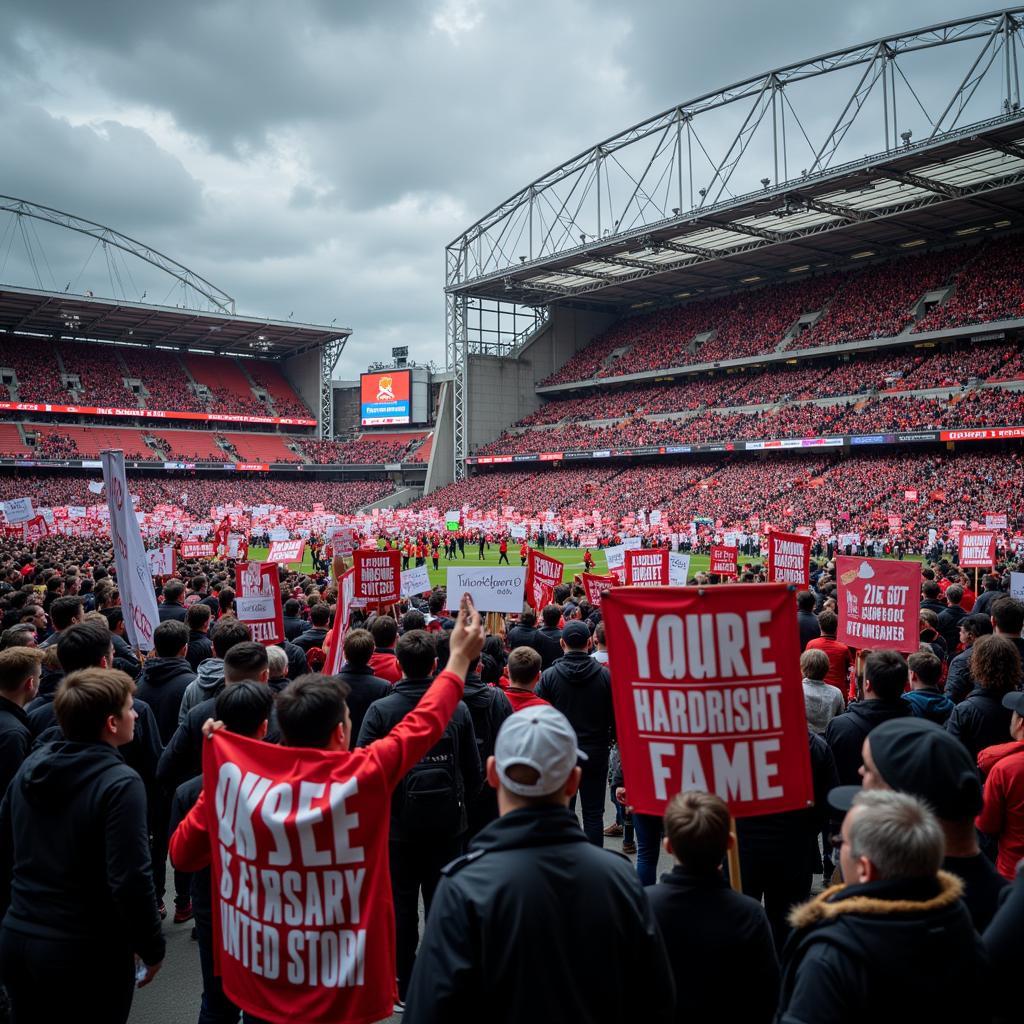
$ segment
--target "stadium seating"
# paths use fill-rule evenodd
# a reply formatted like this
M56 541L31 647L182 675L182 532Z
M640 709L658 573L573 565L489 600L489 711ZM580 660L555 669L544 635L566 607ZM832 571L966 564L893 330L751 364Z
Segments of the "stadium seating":
M256 398L246 376L237 361L228 357L200 356L188 354L183 357L189 371L196 382L206 386L214 397L210 409L264 416L270 415L270 410Z
M127 459L154 459L153 452L145 442L142 431L133 429L72 426L68 425L52 426L41 426L37 425L30 428L36 432L41 439L52 439L48 442L51 446L58 446L63 439L73 442L76 455L95 458L105 449L122 449Z
M309 462L317 464L348 463L378 464L404 461L407 453L425 437L424 431L372 434L365 433L351 441L328 441L313 439L301 439L300 444Z
M166 442L169 458L173 461L195 461L224 462L230 461L226 452L216 444L216 434L203 431L171 430L152 430L148 432L159 441Z
M76 404L130 408L138 406L137 398L124 384L126 371L117 349L108 345L88 344L77 342L59 343L57 350L66 373L76 375L81 383L81 389L74 392L77 397Z
M233 432L222 435L233 447L243 462L266 463L301 462L302 458L286 446L286 440L282 435L254 433Z
M127 368L127 377L141 380L148 394L145 405L150 409L172 411L204 411L205 407L191 387L182 363L176 354L155 350L131 348L124 348L121 353Z
M308 418L310 414L289 383L276 365L260 360L246 360L245 366L255 383L265 389L271 397L276 415L289 418L300 417Z

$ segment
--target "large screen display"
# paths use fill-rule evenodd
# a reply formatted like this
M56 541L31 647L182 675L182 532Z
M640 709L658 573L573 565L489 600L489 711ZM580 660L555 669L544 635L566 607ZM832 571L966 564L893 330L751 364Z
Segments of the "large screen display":
M411 372L407 370L391 370L361 374L361 426L408 425L411 421Z

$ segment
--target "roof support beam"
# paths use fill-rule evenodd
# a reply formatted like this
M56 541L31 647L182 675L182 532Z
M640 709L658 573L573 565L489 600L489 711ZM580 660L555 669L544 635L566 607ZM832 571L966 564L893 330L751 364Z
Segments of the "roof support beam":
M889 168L872 168L869 173L873 176L879 176L941 195L952 199L963 198L967 193L965 189L919 175Z

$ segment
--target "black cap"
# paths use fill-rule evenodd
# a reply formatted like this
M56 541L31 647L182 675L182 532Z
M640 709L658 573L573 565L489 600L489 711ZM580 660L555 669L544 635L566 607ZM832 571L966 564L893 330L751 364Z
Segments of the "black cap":
M913 795L928 803L938 817L947 820L957 820L976 816L982 808L982 786L977 769L965 747L937 724L924 719L910 717L891 720L878 726L868 736L872 759L881 778L891 789ZM860 787L845 786L832 789L828 796L829 804L837 810L847 811Z
M1002 706L1024 717L1024 692L1018 691L1011 691L1003 696L1002 701Z
M564 627L562 631L562 638L568 647L576 649L581 648L591 639L591 634L587 625L583 622L579 620L570 620Z

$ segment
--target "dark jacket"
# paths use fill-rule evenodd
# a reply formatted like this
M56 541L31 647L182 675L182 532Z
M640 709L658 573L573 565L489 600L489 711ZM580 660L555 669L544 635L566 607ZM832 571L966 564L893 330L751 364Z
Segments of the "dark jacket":
M214 656L212 644L207 633L190 631L186 657L193 671L197 671L199 663Z
M548 701L566 716L576 733L579 745L584 750L607 750L615 732L609 670L582 651L570 651L543 673L535 692L537 696Z
M288 677L291 681L308 672L308 668L306 656L306 651L290 641L286 640L278 645L284 650L288 659Z
M107 744L59 741L33 750L13 780L0 807L0 901L6 911L3 929L29 937L69 940L137 952L148 965L163 960L164 946L152 877L148 838L146 793L138 774L126 765L117 750Z
M33 741L33 735L26 712L22 707L4 697L0 697L0 797L5 793L11 781L30 752Z
M552 629L541 628L537 631L542 641L546 646L540 651L542 658L542 671L546 669L563 655L561 644L562 631L556 628Z
M955 707L945 724L946 730L960 740L968 750L975 761L979 752L986 747L1008 742L1010 735L1009 730L1012 712L1002 706L1002 691L975 687L962 702Z
M313 647L318 647L323 648L325 639L327 635L328 629L321 627L315 627L311 626L304 632L295 638L292 642L306 653Z
M306 621L298 617L284 616L283 621L285 636L287 640L292 641L296 638L304 633L308 625Z
M997 600L1008 595L1000 590L984 590L977 598L972 609L972 614L980 614L991 615L991 605Z
M136 696L150 705L156 717L162 743L167 744L177 727L181 701L187 686L198 677L185 657L170 657L166 658L151 658L145 662L137 682Z
M948 670L944 688L945 694L953 704L957 704L964 700L974 687L974 682L970 674L969 665L971 654L971 648L968 649L954 656L949 662Z
M190 879L190 891L194 914L199 922L210 928L212 916L211 869L209 866L191 874ZM203 778L199 775L178 786L172 799L168 836L171 836L197 801L202 790Z
M909 691L901 695L901 699L909 705L914 716L926 719L940 725L945 723L955 706L953 700L947 695L936 690L926 689Z
M816 615L811 612L798 611L797 615L801 652L806 649L808 643L812 640L818 638L821 634L820 625Z
M456 834L463 834L468 824L465 801L474 799L484 783L483 771L478 754L472 719L464 702L460 701L439 742L424 758L429 760L442 747L452 752L461 787L458 797L462 803L461 821ZM356 746L363 747L388 734L416 705L432 683L431 679L412 680L404 678L392 688L389 695L371 704L364 717ZM390 836L392 841L408 841L412 839L401 821L404 802L404 787L401 783L394 791L391 803ZM454 836L446 836L444 841L449 842Z
M982 934L998 910L1005 890L1009 883L999 874L991 860L984 853L980 852L972 856L946 856L942 866L944 870L958 877L964 885L963 901L968 910L976 931Z
M931 610L935 612L937 616L941 616L942 613L946 611L949 606L944 601L936 600L922 599L919 606L921 610Z
M374 675L368 667L357 668L345 663L338 676L351 688L346 700L350 716L352 743L357 739L367 710L373 702L389 695L392 688L388 682Z
M552 639L536 628L516 625L507 633L507 643L510 650L520 646L530 647L540 655L542 660L542 670L549 668L552 663L563 654L558 639Z
M937 627L946 642L948 655L951 659L959 644L959 622L968 614L958 605L950 605L939 614Z
M985 1006L987 987L985 952L960 897L962 885L956 877L941 871L937 879L894 880L831 888L791 912L794 930L783 954L779 1024L805 1024L824 1020L832 1024L904 1024L911 1019L946 1024L987 1021Z
M171 620L186 622L187 616L187 609L181 604L175 602L173 603L163 603L158 606L158 614L160 622Z
M1020 951L1024 946L1024 862L1017 867L1015 878L1008 895L983 933L983 942L991 964L990 980L999 1024L1016 1022L1020 1015L1020 989L1018 983Z
M722 1019L722 993L729 991L728 1019L751 1024L771 1024L777 1004L780 972L769 923L760 901L733 891L721 872L694 874L677 864L671 871L662 875L659 884L644 888L673 968L676 992L674 1020L679 1024ZM742 985L736 985L735 964L742 963Z
M477 748L481 766L485 768L488 757L492 756L498 732L502 724L513 712L510 702L501 689L483 683L478 674L472 673L467 676L463 698L472 718ZM469 800L469 823L471 835L498 817L497 794L494 788L485 783L474 798Z
M635 1020L653 1024L674 1022L672 973L654 917L630 862L621 856L589 845L574 816L565 808L552 806L513 811L488 825L471 843L469 853L448 865L436 891L408 992L406 1024L510 1024L523 1021L588 1023Z
M833 718L828 724L824 736L833 753L840 785L861 785L859 770L862 763L862 750L863 740L877 725L894 718L911 715L911 707L903 700L887 701L874 699L858 701L850 704L846 712Z

